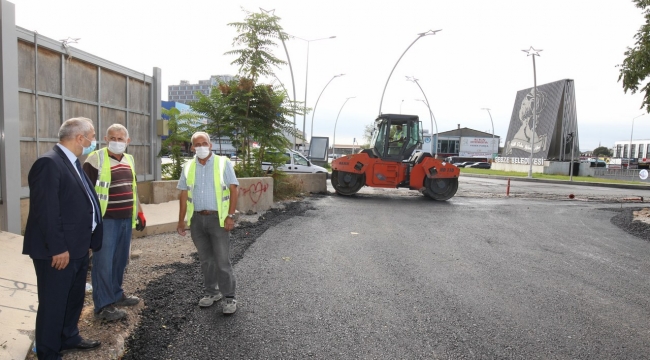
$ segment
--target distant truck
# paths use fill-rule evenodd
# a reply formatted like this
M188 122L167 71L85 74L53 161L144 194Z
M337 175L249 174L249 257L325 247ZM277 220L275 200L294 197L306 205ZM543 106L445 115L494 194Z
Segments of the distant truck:
M287 162L278 169L288 173L328 173L328 170L320 166L312 164L308 159L301 154L295 151L289 149L285 149L284 154ZM269 162L262 162L262 166L264 171L268 172L272 172L274 170L272 164Z

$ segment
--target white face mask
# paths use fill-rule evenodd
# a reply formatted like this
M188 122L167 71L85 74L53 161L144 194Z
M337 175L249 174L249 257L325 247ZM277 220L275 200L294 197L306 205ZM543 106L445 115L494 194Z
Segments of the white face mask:
M208 147L196 147L195 149L196 155L197 155L199 159L204 159L208 157L210 153L210 148Z
M111 152L115 154L121 154L125 151L127 144L123 142L120 142L110 141L108 145L108 150Z

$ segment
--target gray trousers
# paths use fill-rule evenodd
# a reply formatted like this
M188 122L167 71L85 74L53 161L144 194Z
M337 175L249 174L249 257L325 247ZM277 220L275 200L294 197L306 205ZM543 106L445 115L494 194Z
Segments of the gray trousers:
M235 297L236 281L230 260L230 244L229 233L224 228L220 227L218 215L201 215L195 213L192 218L190 226L191 236L197 250L204 278L205 292L209 295L215 295L220 291L225 297Z

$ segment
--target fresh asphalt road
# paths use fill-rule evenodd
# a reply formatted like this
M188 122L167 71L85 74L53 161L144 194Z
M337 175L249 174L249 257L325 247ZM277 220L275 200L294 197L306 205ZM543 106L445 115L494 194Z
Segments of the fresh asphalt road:
M365 190L355 197L328 196L312 200L313 208L270 229L253 244L235 268L238 281L239 311L232 317L214 319L222 324L229 341L210 352L225 358L429 359L496 358L545 359L650 359L650 263L650 244L613 226L609 220L622 205L604 202L574 201L520 198L458 196L446 202L433 202L415 192L396 190ZM462 179L463 192L470 188ZM471 186L490 187L488 182Z

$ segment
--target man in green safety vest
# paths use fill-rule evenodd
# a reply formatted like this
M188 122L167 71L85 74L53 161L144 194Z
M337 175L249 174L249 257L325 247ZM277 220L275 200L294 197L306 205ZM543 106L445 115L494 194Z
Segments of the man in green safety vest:
M186 219L189 226L192 239L197 249L204 278L205 296L197 303L201 307L208 307L225 296L225 301L222 307L223 313L229 315L235 313L237 308L235 299L236 281L230 260L230 231L235 227L235 214L238 196L238 182L230 159L212 154L212 146L209 135L204 132L195 132L191 138L192 149L197 155L191 160L186 162L177 187L181 192L179 198L180 210L177 231L181 236L186 236Z
M126 311L115 306L132 306L140 303L136 296L127 296L122 287L125 269L128 263L131 243L132 228L142 231L147 224L138 199L135 166L133 156L125 153L126 148L130 141L128 130L122 124L113 124L107 128L105 140L108 146L91 153L85 161L83 169L93 183L99 199L99 203L104 225L103 246L101 250L93 253L91 275L95 317L108 321L118 320L126 316Z

